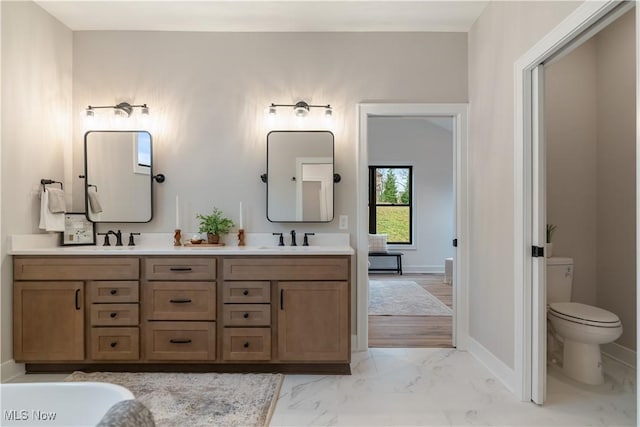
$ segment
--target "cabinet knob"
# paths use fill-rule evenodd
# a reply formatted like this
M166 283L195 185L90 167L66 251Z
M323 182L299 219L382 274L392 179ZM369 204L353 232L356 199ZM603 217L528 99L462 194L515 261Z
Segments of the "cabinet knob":
M111 348L115 348L116 347L118 343L115 341L110 343Z
M243 292L243 295L247 296L249 293L249 292L246 288Z
M249 346L249 342L244 342L243 346L244 348L248 348Z
M249 313L244 313L243 317L246 319L250 318L249 317Z
M111 289L110 292L111 295L115 295L117 294L117 290L115 289Z
M111 312L110 315L111 318L115 318L117 315L117 313L115 312Z

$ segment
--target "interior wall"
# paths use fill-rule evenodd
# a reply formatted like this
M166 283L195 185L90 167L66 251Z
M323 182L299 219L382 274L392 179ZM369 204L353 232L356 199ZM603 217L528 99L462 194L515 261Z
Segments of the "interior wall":
M468 159L470 180L468 189L469 223L469 336L508 368L514 369L514 228L514 62L577 7L581 2L490 2L469 31L469 95L470 111L469 132L470 138Z
M592 39L563 58L544 68L544 110L546 161L547 223L558 226L552 238L554 256L572 257L574 261L574 284L572 290L572 301L595 305L596 297L598 254L597 236L598 220L597 216L598 202L598 170L597 165L598 137L597 56L595 40Z
M368 140L369 165L413 165L413 188L414 232L415 242L413 248L400 247L403 254L403 270L409 272L444 272L444 259L453 256L452 240L454 236L453 165L453 135L451 129L453 118L436 119L440 125L426 119L389 117L374 117L369 119ZM379 260L371 258L372 264Z
M575 265L572 301L598 306L616 313L623 323L623 335L616 342L632 350L636 350L636 238L636 213L635 92L631 90L635 83L635 28L634 11L630 11L587 42L565 57L545 68L545 120L547 148L547 220L559 226L554 237L554 254L573 258Z
M245 208L245 231L250 232L287 232L294 227L299 232L340 232L337 220L327 224L274 224L267 221L265 213L265 186L258 177L266 171L266 133L275 128L285 129L332 130L335 135L335 165L343 180L335 186L335 218L348 214L351 241L355 243L355 222L356 106L359 102L381 100L435 102L467 102L467 62L466 35L462 33L233 33L145 32L74 32L74 111L79 112L88 105L106 105L123 100L150 105L152 114L149 126L154 139L154 171L166 174L167 182L155 186L155 210L152 223L123 225L124 230L168 232L174 228L175 194L180 194L183 216L183 234L197 229L195 213L206 213L215 205L237 221L239 201L243 201ZM265 121L265 108L271 103L294 103L300 99L316 104L330 103L335 109L331 125L314 117L287 121L280 117L291 116L292 112L282 108L278 110L278 124ZM83 124L74 125L74 176L81 172ZM73 206L82 207L82 195L75 192Z
M597 305L615 313L620 317L623 325L623 335L615 342L631 349L636 350L636 150L636 110L635 75L636 71L635 40L635 11L631 10L596 36L597 55L598 139L598 254Z
M8 234L38 233L40 178L47 178L65 181L65 152L71 138L72 32L33 2L0 2L2 10L1 40L2 70L2 120L1 213L2 225L0 237L3 243L0 256L1 262L1 362L12 360L12 259L6 252Z

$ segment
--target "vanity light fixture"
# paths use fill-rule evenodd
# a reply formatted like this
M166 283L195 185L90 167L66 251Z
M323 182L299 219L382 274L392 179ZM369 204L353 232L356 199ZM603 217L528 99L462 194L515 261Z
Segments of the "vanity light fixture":
M332 108L330 104L322 105L311 105L304 101L299 101L294 104L277 104L273 103L268 107L269 115L277 115L277 107L292 107L296 116L301 117L305 117L310 112L310 108L322 108L326 111L324 113L326 117L332 117Z
M145 115L149 115L149 108L147 104L132 105L126 102L122 102L118 104L111 106L93 106L89 105L85 110L86 117L94 117L96 109L113 109L115 115L121 116L125 116L129 117L132 113L135 108L141 108L141 114Z

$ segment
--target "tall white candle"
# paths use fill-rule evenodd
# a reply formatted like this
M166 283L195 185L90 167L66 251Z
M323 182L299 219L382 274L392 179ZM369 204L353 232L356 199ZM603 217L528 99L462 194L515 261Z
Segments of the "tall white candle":
M239 216L239 228L241 229L245 228L243 226L243 204L244 203L240 202L239 211L240 209Z
M176 215L175 213L176 224L175 229L180 229L179 207L179 197L180 196L176 195L175 204L176 202Z

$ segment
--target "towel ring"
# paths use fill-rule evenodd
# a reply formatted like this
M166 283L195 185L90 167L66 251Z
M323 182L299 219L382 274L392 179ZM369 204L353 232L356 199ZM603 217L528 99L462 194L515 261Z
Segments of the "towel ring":
M47 185L54 184L60 184L61 190L63 190L63 183L61 182L49 179L41 179L40 182L44 191L46 190L45 186Z

